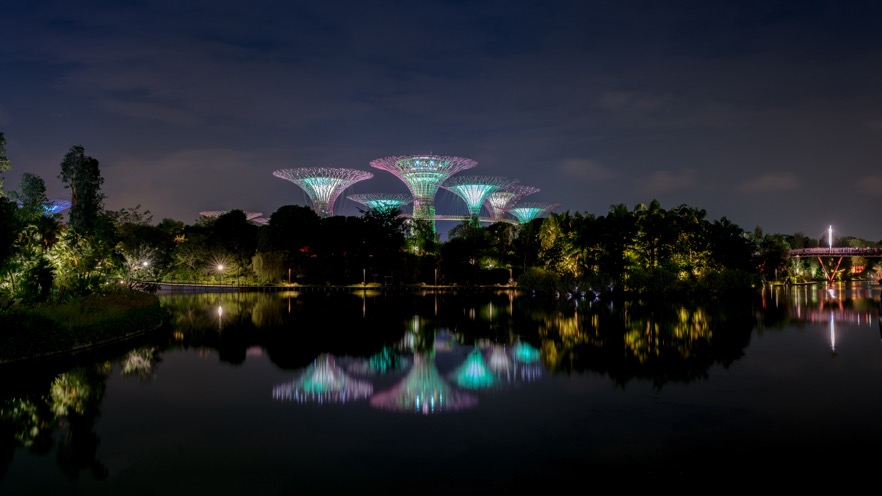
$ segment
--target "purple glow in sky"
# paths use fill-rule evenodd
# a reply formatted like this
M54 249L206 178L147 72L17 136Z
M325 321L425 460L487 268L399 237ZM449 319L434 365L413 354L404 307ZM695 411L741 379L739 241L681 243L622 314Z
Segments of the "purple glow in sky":
M429 154L465 157L478 162L469 174L510 177L541 189L528 200L561 205L554 210L605 215L613 204L636 205L657 199L666 210L684 204L706 210L709 221L725 217L746 230L822 237L831 224L836 234L882 241L882 3L863 0L669 2L638 0L607 2L584 0L447 2L443 1L398 2L394 7L375 1L308 2L84 1L39 0L6 4L0 19L0 131L5 134L12 169L4 174L6 191L17 190L24 171L44 178L49 199L70 199L58 178L62 158L74 144L99 161L109 210L141 206L155 216L195 223L200 211L238 209L270 215L285 204L311 205L305 193L272 176L274 170L320 164L371 171L371 161L387 156ZM348 188L334 207L337 215L358 215L359 203L346 197L354 193L408 193L406 185L391 174L377 174ZM439 191L435 204L440 215L450 202L450 191Z

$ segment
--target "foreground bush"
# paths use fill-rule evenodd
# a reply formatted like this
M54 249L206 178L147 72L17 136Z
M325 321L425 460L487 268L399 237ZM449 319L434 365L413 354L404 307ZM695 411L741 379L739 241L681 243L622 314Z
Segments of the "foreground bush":
M155 328L161 324L164 312L156 295L137 291L116 291L108 294L87 296L59 304L42 303L32 306L10 308L0 315L0 363L81 350L90 347L110 343Z

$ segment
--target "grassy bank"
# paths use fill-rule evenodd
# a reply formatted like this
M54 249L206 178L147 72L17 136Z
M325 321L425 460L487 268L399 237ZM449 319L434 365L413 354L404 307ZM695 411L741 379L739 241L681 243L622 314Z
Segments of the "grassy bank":
M156 295L140 292L114 292L106 295L94 295L61 304L41 304L30 307L8 309L0 314L0 364L19 362L31 359L76 352L111 343L154 329L162 323L163 311Z

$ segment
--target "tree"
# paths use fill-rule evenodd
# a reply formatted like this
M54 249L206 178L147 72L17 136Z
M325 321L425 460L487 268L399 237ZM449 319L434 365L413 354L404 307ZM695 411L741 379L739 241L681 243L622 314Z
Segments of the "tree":
M2 173L10 169L11 167L11 163L6 154L6 142L4 134L0 131L0 197L4 196L3 195L3 180Z
M218 217L213 224L208 240L209 246L215 249L220 249L224 252L234 257L237 264L237 273L242 276L250 265L251 260L256 251L258 242L258 227L248 221L244 211L236 209L228 212Z
M540 252L539 256L545 268L555 273L570 283L578 284L586 269L586 247L579 238L582 216L578 212L572 215L567 211L561 214L551 213L540 228Z
M65 188L71 190L71 204L68 225L73 229L87 233L91 232L96 226L100 214L103 208L104 195L99 191L104 181L100 174L99 161L85 155L83 146L73 146L65 156L61 164L61 172L58 177L65 184Z
M437 255L439 248L439 244L438 235L435 230L433 221L428 219L417 219L409 218L405 224L406 228L406 242L409 252L422 255Z
M45 214L45 209L49 203L46 193L45 181L40 177L25 171L22 176L20 183L20 192L12 191L8 197L19 204L18 216L25 223L33 222Z
M5 272L6 261L12 256L20 225L16 215L16 207L14 203L8 199L0 196L0 279Z
M276 210L270 217L269 223L260 227L258 241L257 252L261 254L280 253L284 255L283 263L286 279L290 278L291 282L295 282L306 274L310 261L310 256L315 253L318 244L321 219L313 209L298 205L285 205ZM267 258L261 266L272 267Z
M405 248L405 218L401 216L400 208L384 208L372 208L362 212L362 245L359 251L360 262L363 271L370 270L374 273L398 276L400 278L405 276L399 270L403 267L402 253ZM367 279L364 272L363 279Z
M633 254L632 249L637 232L636 215L628 210L626 206L620 203L611 206L606 216L600 218L600 231L602 235L600 242L601 251L600 258L601 271L604 278L612 285L611 289L618 292L627 289L626 284L627 276L632 267L631 258Z

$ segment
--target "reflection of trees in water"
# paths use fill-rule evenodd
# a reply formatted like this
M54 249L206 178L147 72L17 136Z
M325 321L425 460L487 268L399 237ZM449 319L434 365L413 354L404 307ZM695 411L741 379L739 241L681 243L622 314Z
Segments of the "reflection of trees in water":
M0 430L4 453L11 453L3 468L3 474L7 470L17 446L24 447L37 454L46 454L55 449L57 465L69 479L77 479L83 470L88 470L95 479L104 480L108 474L107 469L97 457L99 439L94 430L95 423L100 414L100 406L104 395L106 380L110 371L110 365L105 362L95 366L76 368L58 375L45 386L44 393L31 392L26 395L4 398L0 404Z
M755 323L753 302L749 299L697 304L684 304L660 302L626 301L611 305L597 303L563 307L546 305L545 309L533 308L530 314L536 323L536 329L541 341L543 362L550 371L591 371L608 375L621 386L634 379L650 379L657 389L670 382L689 382L705 378L710 367L715 364L728 365L742 356Z
M143 380L151 378L154 374L156 365L160 362L160 350L155 346L143 346L129 351L123 356L121 374L129 376L136 376Z
M245 361L247 349L259 346L280 369L304 368L322 353L358 358L363 369L401 366L388 363L366 364L362 361L387 349L395 349L397 358L411 358L403 353L425 353L442 347L481 342L510 345L518 341L534 343L541 350L543 365L552 372L593 371L610 376L621 386L634 379L648 379L658 387L669 382L691 381L703 378L711 365L731 363L742 355L759 312L752 299L674 305L663 302L584 300L552 300L523 295L516 298L510 293L392 294L304 293L285 295L274 293L230 293L163 297L163 303L173 310L181 344L218 350L222 360L234 363ZM223 307L222 323L215 309ZM518 371L533 374L525 366Z

